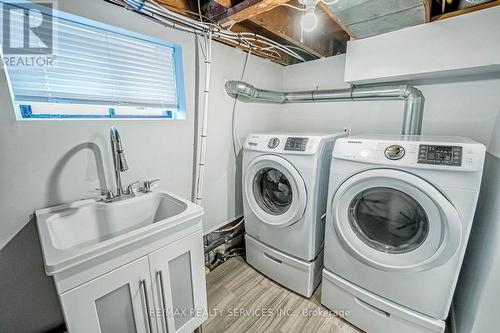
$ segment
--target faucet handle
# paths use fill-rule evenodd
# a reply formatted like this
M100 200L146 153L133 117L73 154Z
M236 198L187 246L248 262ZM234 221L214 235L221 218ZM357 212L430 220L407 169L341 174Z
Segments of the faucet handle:
M159 182L160 179L156 179L152 180L148 180L144 181L143 188L144 193L148 193L151 192L152 188L152 187L155 183Z
M104 196L104 200L109 200L114 198L114 194L109 189L103 188L96 188L96 190L100 191L101 195Z
M127 186L127 187L125 191L125 194L129 195L131 194L135 194L134 191L134 185L138 184L139 182L140 181L135 181L131 183Z

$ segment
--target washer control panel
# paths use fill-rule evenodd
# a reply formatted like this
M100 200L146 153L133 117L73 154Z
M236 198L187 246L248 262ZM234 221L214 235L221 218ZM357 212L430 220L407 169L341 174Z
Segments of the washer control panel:
M308 138L288 137L285 144L284 150L293 151L305 151L309 138Z
M451 146L429 145L419 145L418 164L432 164L452 166L462 166L462 161L463 147L459 146Z
M297 134L296 135L276 134L250 134L247 138L244 144L244 148L248 150L264 152L269 152L275 154L311 155L316 153L321 148L322 142L328 140L333 141L333 139L320 134L316 135L306 135L302 136Z

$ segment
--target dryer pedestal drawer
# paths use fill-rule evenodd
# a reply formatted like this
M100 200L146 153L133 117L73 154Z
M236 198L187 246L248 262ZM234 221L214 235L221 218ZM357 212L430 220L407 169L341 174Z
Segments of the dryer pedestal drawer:
M444 321L431 318L409 310L369 292L339 277L323 268L323 275L321 294L321 303L332 311L343 311L348 313L344 319L366 332L371 333L444 333L445 325Z
M246 244L246 259L249 264L268 277L288 288L306 297L310 297L321 281L321 270L323 266L323 249L315 260L311 262L303 261L270 247L246 234L245 236Z

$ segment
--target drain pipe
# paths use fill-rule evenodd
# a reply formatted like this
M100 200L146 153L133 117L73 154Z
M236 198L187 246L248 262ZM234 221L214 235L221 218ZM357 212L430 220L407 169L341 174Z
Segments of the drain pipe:
M232 97L244 102L274 103L277 104L296 103L319 102L348 101L373 100L404 100L405 104L401 134L406 135L417 135L421 134L424 103L425 99L421 91L412 86L406 85L354 86L345 89L323 90L304 91L294 92L281 92L259 89L245 82L239 81L227 81L225 85L226 92Z

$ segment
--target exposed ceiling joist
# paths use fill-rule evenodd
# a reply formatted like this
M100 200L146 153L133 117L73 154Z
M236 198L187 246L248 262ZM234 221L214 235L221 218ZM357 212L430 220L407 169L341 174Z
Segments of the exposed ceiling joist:
M245 0L234 6L228 7L226 11L219 16L214 18L224 27L246 20L275 8L284 4L291 0ZM222 3L225 7L227 4L227 0L222 0L218 3Z
M178 13L195 19L199 18L196 1L180 0L155 0L161 5L168 9ZM271 39L276 39L276 36L249 21L238 23L233 26L232 31L237 32L253 32ZM285 53L275 49L273 53L252 50L253 53L264 58L267 58L274 62L284 65L296 62L297 61L290 57ZM229 41L217 38L213 38L219 42L246 50L247 49L244 45L239 45L237 41L234 43L230 43ZM231 5L230 0L226 0L227 5ZM204 12L204 8L202 8L202 12Z
M322 36L315 34L312 36L305 36L301 39L300 30L300 21L297 25L296 18L288 8L281 7L275 9L275 11L270 15L266 13L255 16L250 20L254 23L282 38L291 44L301 48L319 58L326 56L330 53L328 45L329 43L323 40Z
M251 22L261 27L284 40L290 44L306 51L315 57L323 57L332 55L345 48L345 41L349 38L344 30L333 21L330 16L322 12L320 13L319 17L322 29L313 33L301 34L300 21L301 16L296 10L282 6L291 0L251 0L243 1L231 7L231 0L214 0L207 7L207 14L219 23L228 26L236 22Z

